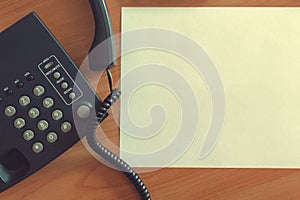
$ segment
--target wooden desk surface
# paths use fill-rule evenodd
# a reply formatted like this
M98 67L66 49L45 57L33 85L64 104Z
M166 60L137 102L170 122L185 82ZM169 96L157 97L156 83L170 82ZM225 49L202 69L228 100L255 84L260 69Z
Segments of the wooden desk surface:
M300 199L300 170L241 169L161 169L161 170L141 175L151 191L153 199L173 199L230 200L234 199L245 200L285 200ZM121 173L114 171L95 160L79 142L67 152L46 167L16 186L0 194L0 199L11 200L35 200L70 199L74 200L109 199L139 199L135 190ZM0 31L4 29L31 11L36 11L49 27L79 66L86 56L92 40L94 29L92 15L89 7L88 0L0 0ZM111 14L115 32L120 32L120 16L121 6L242 6L300 6L300 0L282 0L278 1L266 0L216 0L212 1L204 0L200 1L186 0L111 0L107 2ZM118 144L119 136L119 130L111 117L102 124L104 131L114 143ZM108 91L105 79L99 83L99 94L105 96ZM118 61L118 66L113 69L113 77L118 78L120 74L120 66Z

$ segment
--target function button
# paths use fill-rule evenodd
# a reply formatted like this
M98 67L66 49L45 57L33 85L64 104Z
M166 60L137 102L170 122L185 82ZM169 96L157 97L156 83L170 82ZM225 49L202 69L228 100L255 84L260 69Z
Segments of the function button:
M33 119L37 118L40 114L39 110L36 108L31 108L28 112L28 116L32 119Z
M58 137L56 133L54 132L50 132L47 136L47 141L50 143L55 143L57 141Z
M39 142L37 142L33 144L32 148L33 152L38 153L42 152L44 148L43 144Z
M41 131L45 131L49 126L48 122L46 120L42 120L38 122L38 126L37 124L39 130Z
M5 115L9 117L11 117L15 115L16 113L16 108L12 106L7 106L4 111Z
M58 121L58 120L62 119L63 116L63 112L60 110L54 110L52 114L52 116L53 120Z
M19 129L23 128L26 124L25 120L22 118L17 118L14 122L14 124L15 128Z
M61 85L62 90L63 89L67 89L69 85L68 84L67 82L63 82Z
M54 104L54 100L51 98L46 98L43 100L43 104L44 108L51 108Z
M31 74L27 76L27 80L29 81L33 81L34 80L34 76Z
M69 95L70 100L71 99L75 99L76 95L74 92L71 92Z
M23 136L24 140L29 141L31 141L35 136L34 132L31 130L26 130L23 134Z
M39 85L35 87L33 91L34 95L38 97L42 96L45 92L45 88L43 86Z
M64 122L61 126L61 131L64 133L68 133L72 128L72 126L70 122Z
M7 96L8 95L9 96L13 95L13 90L9 89L6 91Z
M53 76L55 79L59 79L61 76L62 75L58 72L55 72L53 75Z
M46 69L50 68L54 63L52 62L47 63L44 67Z
M27 96L22 96L21 98L20 96L19 103L20 105L24 107L30 104L31 101L29 97Z
M82 119L86 119L89 118L90 114L91 114L91 110L89 106L85 105L80 106L77 110L77 113L78 117Z
M23 82L19 82L16 84L17 88L23 88L24 87L24 83Z

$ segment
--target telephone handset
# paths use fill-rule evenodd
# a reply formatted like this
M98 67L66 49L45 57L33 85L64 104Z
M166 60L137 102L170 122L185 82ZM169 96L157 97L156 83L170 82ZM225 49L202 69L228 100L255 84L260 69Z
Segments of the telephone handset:
M114 41L113 36L113 30L112 25L106 4L104 0L89 0L92 10L94 18L95 24L95 34L93 42L89 51L89 65L91 70L103 71L108 67L114 66L116 64L115 61L116 53Z
M0 79L0 117L1 121L0 144L0 192L6 190L34 173L66 151L83 137L87 137L88 143L94 151L104 158L118 169L123 171L139 192L142 199L150 199L150 195L144 183L129 165L100 144L95 135L95 129L108 115L110 106L120 97L120 90L111 90L111 94L102 101L98 96L82 73L78 69L70 57L41 20L36 13L31 13L4 31L0 35L0 64L1 68ZM96 27L94 41L90 51L92 52L90 60L95 61L97 56L92 50L99 44L112 36L112 30L107 8L103 0L89 0L94 14ZM93 70L107 70L109 79L111 79L109 67L114 65L114 42L112 41L100 52L107 52L89 66Z

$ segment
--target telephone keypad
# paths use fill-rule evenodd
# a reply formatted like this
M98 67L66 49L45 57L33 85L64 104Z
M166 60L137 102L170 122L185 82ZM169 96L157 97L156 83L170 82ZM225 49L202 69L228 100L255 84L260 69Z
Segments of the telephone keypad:
M50 97L45 97L41 100L38 100L42 103L37 104L35 99L45 95L46 91L45 86L39 84L32 87L32 95L22 95L17 97L17 106L11 105L6 106L3 112L8 117L12 117L16 115L18 110L20 110L19 114L24 112L24 109L26 109L25 113L28 113L24 116L17 116L13 121L13 126L17 129L22 130L21 135L22 139L26 142L32 142L31 147L32 151L36 153L41 153L45 148L45 143L53 144L57 142L59 138L59 134L53 130L50 130L47 134L43 133L50 128L51 121L53 122L58 121L63 119L64 115L63 111L60 109L51 109L54 107L55 103L54 99ZM70 132L72 128L72 124L66 120L58 125L59 129L62 133L66 133ZM43 114L43 109L47 109L50 114L49 119L38 119ZM62 81L61 86L62 89L66 89L69 87L68 82ZM25 75L27 80L33 81L34 77L31 73L27 72L29 74ZM35 138L40 139L42 138L36 134L45 134L44 137L45 142L41 141L34 141ZM76 98L76 94L74 92L70 92L69 96L70 100ZM54 73L53 77L58 79L62 77L60 73ZM30 127L31 120L37 120L35 123L35 127ZM36 106L27 108L30 104L36 104ZM32 130L36 130L42 133L36 133ZM24 85L17 88L21 90ZM27 125L27 118L28 120L28 128ZM22 83L20 80L18 83ZM41 108L37 107L41 105Z

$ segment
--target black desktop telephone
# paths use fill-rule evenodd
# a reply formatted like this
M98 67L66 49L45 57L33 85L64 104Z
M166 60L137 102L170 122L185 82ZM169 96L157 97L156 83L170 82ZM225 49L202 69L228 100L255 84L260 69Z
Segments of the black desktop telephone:
M102 146L95 136L95 130L99 123L107 117L109 108L120 97L120 91L116 89L111 89L111 94L102 101L79 70L70 57L44 24L35 13L31 13L4 31L0 35L0 114L1 123L0 144L0 193L26 178L43 167L66 151L83 137L87 137L88 143L95 152L106 159L118 169L123 171L139 192L142 199L150 199L150 195L144 183L129 165ZM94 15L96 30L95 37L91 50L106 39L112 36L112 30L106 5L103 0L90 0L91 7ZM107 70L110 79L109 67L115 64L111 61L114 56L114 46L113 41L106 46L105 51L100 55L90 54L101 59L94 62L95 58L91 59L90 68L94 70Z

